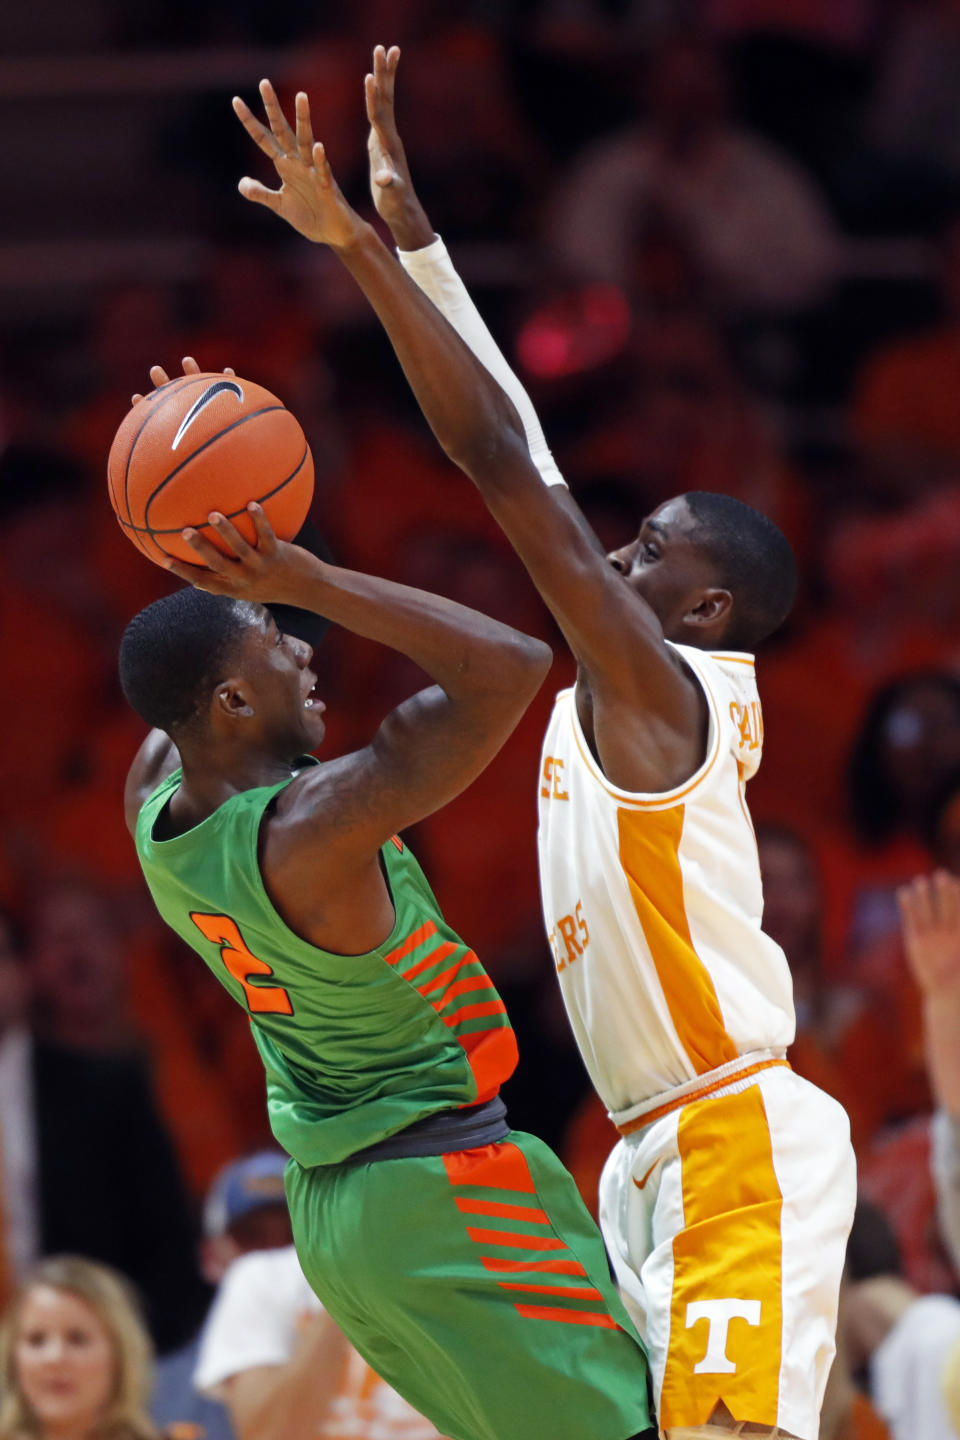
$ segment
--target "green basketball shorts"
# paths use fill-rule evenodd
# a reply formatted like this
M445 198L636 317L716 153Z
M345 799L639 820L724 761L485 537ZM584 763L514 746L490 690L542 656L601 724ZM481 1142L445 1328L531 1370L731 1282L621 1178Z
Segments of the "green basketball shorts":
M292 1160L287 1170L287 1191L299 1259L310 1285L354 1346L377 1372L451 1440L627 1440L650 1426L646 1355L611 1281L602 1241L569 1176L551 1150L533 1136L511 1131L505 1141L439 1156L379 1160L305 1169Z

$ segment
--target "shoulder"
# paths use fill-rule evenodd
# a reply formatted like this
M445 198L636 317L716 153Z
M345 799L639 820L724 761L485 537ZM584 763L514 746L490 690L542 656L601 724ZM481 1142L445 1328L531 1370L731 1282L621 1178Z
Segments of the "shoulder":
M708 699L717 697L728 685L723 669L712 652L670 641L665 641L666 648L673 662L693 686L706 693Z

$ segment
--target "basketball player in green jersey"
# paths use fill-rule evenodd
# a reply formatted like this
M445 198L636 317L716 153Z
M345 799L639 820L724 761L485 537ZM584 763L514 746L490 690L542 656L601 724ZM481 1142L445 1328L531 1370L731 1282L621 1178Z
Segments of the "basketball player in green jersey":
M183 534L207 567L169 564L191 586L149 606L130 622L120 647L120 677L129 702L153 729L135 760L126 788L127 816L148 886L162 917L202 958L247 1013L267 1074L268 1111L276 1139L292 1155L286 1185L300 1263L324 1305L368 1363L452 1440L634 1440L649 1424L645 1355L610 1280L603 1244L564 1168L541 1142L509 1130L498 1091L516 1064L516 1044L502 1002L476 956L445 922L421 870L397 832L436 810L476 778L506 740L547 672L550 651L542 643L450 601L331 566L299 546L277 541L260 507L251 505L258 543L251 547L221 514L209 518L228 555L190 529ZM310 645L278 630L267 603L314 612L411 657L435 682L390 713L367 748L319 765L309 755L323 740L324 724ZM499 458L457 414L464 379L452 374L449 440L467 474L486 475ZM352 215L331 188L331 231Z

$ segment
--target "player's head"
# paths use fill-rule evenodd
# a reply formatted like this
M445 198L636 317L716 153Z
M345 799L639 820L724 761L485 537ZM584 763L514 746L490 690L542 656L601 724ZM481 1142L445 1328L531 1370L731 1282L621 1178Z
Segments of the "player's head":
M323 704L313 696L317 677L309 667L313 651L307 642L280 631L269 611L261 605L208 594L189 586L146 607L128 625L121 642L119 663L121 684L128 702L147 724L165 731L181 750L215 746L220 755L226 745L291 760L316 748L324 737Z
M611 562L654 610L669 640L703 649L752 650L778 627L790 611L796 591L796 567L790 545L778 528L759 511L727 495L705 492L689 492L666 502L645 519L635 540L610 555Z

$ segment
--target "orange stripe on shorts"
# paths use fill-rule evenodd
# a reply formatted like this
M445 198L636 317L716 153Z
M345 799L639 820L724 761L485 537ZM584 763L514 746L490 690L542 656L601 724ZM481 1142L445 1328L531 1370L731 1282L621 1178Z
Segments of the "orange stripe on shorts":
M557 1260L519 1261L511 1259L501 1259L482 1255L481 1262L486 1270L504 1273L534 1272L586 1277L587 1273L584 1266L580 1262L573 1260Z
M542 1319L554 1322L585 1325L616 1330L620 1328L616 1321L607 1313L584 1312L552 1307L545 1307L516 1304L515 1308L521 1316L527 1318Z
M492 1144L471 1150L452 1153L442 1157L449 1181L453 1185L489 1187L535 1194L536 1190L525 1156L515 1144L507 1141Z
M507 1204L457 1196L455 1204L462 1213L496 1216L503 1218L511 1218L534 1223L550 1223L549 1217L543 1210L528 1206Z
M588 1299L604 1300L603 1293L591 1286L567 1286L539 1285L501 1280L496 1283L501 1288L519 1291L552 1295L560 1297L568 1297Z
M565 1243L558 1238L546 1236L526 1235L503 1231L480 1229L467 1225L467 1233L472 1241L482 1244L507 1246L513 1248L536 1250L567 1250Z
M684 1227L673 1240L674 1271L669 1344L659 1405L661 1429L694 1427L705 1424L721 1400L738 1422L777 1426L782 1335L781 1284L781 1194L774 1169L769 1129L760 1085L753 1084L741 1092L690 1104L679 1113L678 1128Z

